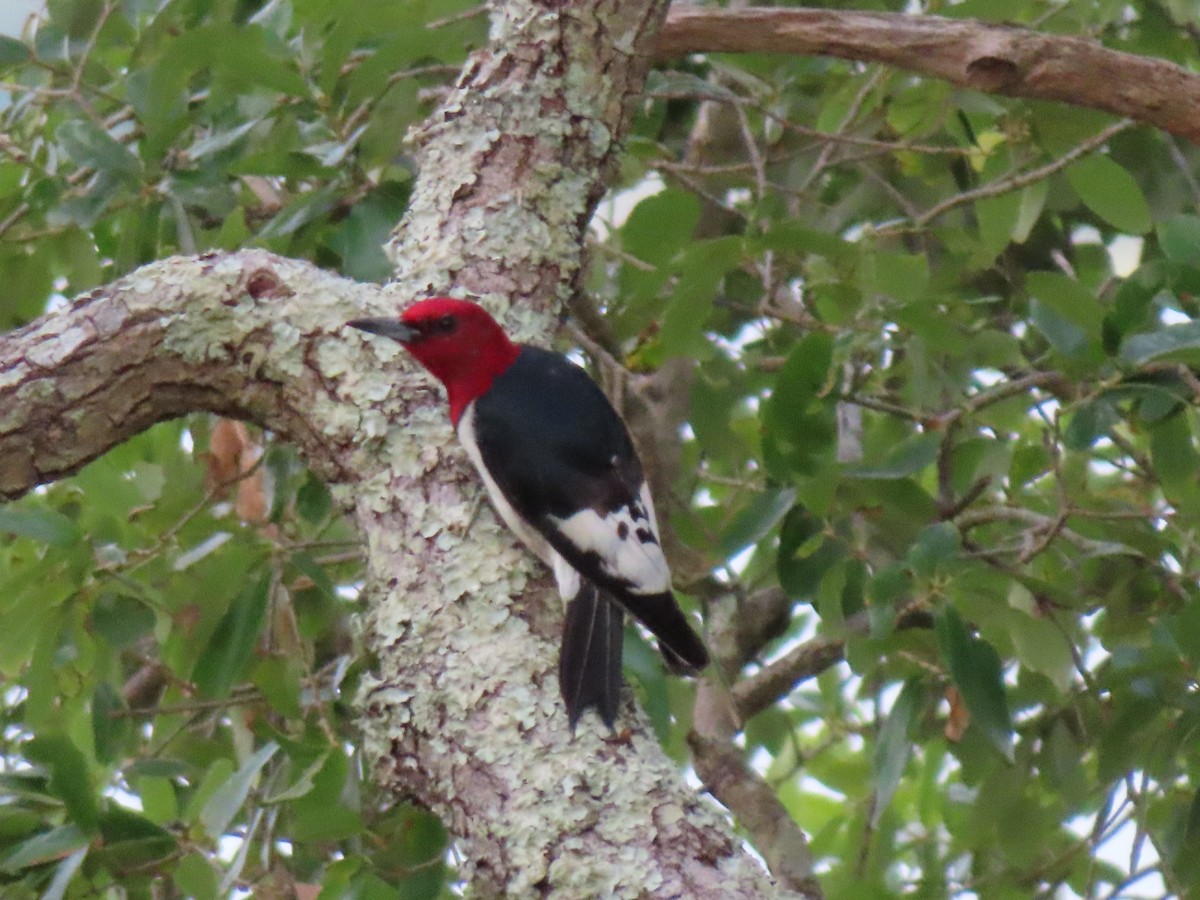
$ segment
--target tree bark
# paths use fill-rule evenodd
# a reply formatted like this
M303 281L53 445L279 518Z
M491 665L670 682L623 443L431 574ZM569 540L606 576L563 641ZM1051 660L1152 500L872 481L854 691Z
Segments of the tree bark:
M208 411L255 421L296 444L320 474L333 483L352 479L363 463L350 452L363 438L356 433L371 415L352 408L361 358L348 343L334 338L342 323L380 293L376 286L355 284L309 265L261 251L245 252L163 260L79 298L69 307L0 337L0 500L14 499L39 484L69 475L100 454L157 422L194 411Z
M750 8L727 9L674 6L656 42L656 55L665 59L697 52L766 52L830 56L858 61L881 63L983 92L1054 101L1103 110L1160 128L1194 143L1200 143L1200 122L1194 112L1200 102L1200 76L1171 62L1108 49L1093 40L1071 36L1044 34L1018 27L944 17L815 9Z
M380 680L367 692L365 727L370 756L381 759L384 783L398 793L412 792L442 815L463 844L474 889L486 895L723 897L780 894L662 752L643 717L627 702L621 721L631 726L627 740L612 741L592 716L572 736L562 715L553 666L557 650L558 600L547 578L496 524L488 509L471 525L472 502L479 490L452 441L444 409L403 397L387 442L396 466L362 491L357 517L372 540L370 571L388 593L368 616L368 637L380 661ZM576 289L584 231L614 163L629 116L629 101L641 91L649 43L667 7L662 0L611 0L544 4L514 0L494 9L490 45L472 56L453 94L417 135L422 179L390 246L398 271L388 292L399 300L445 292L478 295L522 339L544 340L553 329L557 312Z

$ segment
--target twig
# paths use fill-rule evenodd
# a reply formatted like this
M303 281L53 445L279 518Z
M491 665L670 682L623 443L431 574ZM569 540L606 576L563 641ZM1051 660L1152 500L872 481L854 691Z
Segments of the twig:
M1097 149L1117 134L1129 128L1134 124L1132 120L1125 119L1114 123L1046 165L957 194L931 207L915 219L913 224L921 228L951 209L979 200L998 196L1027 186L1042 180L1060 171L1079 159ZM898 229L880 228L876 233L885 234Z

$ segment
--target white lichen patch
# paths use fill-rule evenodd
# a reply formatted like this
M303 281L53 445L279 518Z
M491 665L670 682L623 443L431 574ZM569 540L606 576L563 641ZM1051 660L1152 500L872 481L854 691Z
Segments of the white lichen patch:
M273 340L271 357L273 362L272 371L293 378L299 378L303 374L304 364L300 351L302 333L296 326L285 320L272 322L271 333Z
M390 338L359 333L359 339L369 347L371 351L388 370L396 368L395 363L408 358L401 344Z
M154 274L142 274L132 279L129 283L128 288L132 293L146 297L153 296L160 292L162 287L161 282Z
M382 437L388 433L390 424L386 416L379 409L371 408L363 412L360 421L359 433L366 438L375 438Z
M16 385L26 380L31 374L31 368L27 363L20 362L6 370L0 370L0 389Z
M513 306L504 315L502 320L505 328L516 341L524 343L546 343L548 335L554 332L554 324L551 317L529 306Z
M333 436L354 435L358 433L362 418L357 407L346 404L323 405L319 416L314 415L314 421L319 423L319 431L326 436Z
M360 350L348 341L327 339L317 342L314 355L316 365L323 376L330 379L339 380L344 376L348 378L357 378L362 366Z

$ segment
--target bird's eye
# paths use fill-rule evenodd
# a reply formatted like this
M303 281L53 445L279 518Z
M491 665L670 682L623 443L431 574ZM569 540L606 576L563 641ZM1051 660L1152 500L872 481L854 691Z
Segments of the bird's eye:
M439 319L434 323L434 327L437 332L444 333L450 333L454 331L456 327L456 319L450 314Z

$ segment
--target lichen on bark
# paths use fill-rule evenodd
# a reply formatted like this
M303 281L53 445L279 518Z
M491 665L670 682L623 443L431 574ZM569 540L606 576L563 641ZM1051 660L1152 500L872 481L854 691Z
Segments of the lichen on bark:
M717 809L686 785L631 702L621 713L629 739L617 742L590 716L573 736L562 713L554 674L559 604L546 572L516 545L487 509L469 515L480 491L440 409L431 413L423 398L412 398L384 439L387 457L403 466L369 486L357 509L364 530L374 536L367 635L380 663L377 677L364 694L366 741L386 786L416 796L445 819L459 839L472 888L483 895L587 897L600 896L761 896L775 892L769 879L733 838ZM389 245L397 276L385 291L396 306L435 292L479 297L519 339L545 343L552 335L558 310L578 287L584 229L610 174L628 119L628 101L641 89L647 43L666 9L660 0L546 3L517 0L493 6L489 45L472 55L452 95L412 137L422 171L407 214Z

